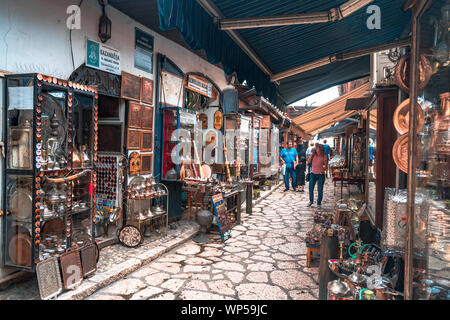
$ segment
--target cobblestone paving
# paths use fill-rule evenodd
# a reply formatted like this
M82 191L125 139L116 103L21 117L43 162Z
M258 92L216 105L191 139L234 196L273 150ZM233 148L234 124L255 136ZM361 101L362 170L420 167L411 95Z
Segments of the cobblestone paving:
M191 240L186 243L135 271L126 277L109 285L91 295L87 299L105 300L180 299L190 300L223 299L229 300L238 299L286 299L311 300L318 299L318 260L314 261L311 268L306 268L306 247L304 241L305 234L313 224L312 215L314 208L308 208L308 193L283 192L283 186L254 207L252 215L243 215L242 224L233 228L232 236L224 245L217 234L210 234L211 242L206 244L198 244ZM323 207L330 207L334 204L333 187L327 179L324 195Z
M177 241L181 236L189 233L193 233L198 227L195 223L182 220L173 224L177 229L168 229L168 236L153 236L145 239L143 244L137 248L131 249L118 244L101 249L99 262L97 266L97 270L93 278L85 279L82 285L86 285L87 282L92 282L95 277L101 279L107 277L111 271L113 267L128 262L132 262L132 260L143 256L147 256L147 253L157 249L163 250L171 241ZM0 300L40 300L38 284L36 276L32 274L30 278L11 285L0 291ZM66 291L61 296L70 295L73 291ZM115 275L119 279L120 274Z

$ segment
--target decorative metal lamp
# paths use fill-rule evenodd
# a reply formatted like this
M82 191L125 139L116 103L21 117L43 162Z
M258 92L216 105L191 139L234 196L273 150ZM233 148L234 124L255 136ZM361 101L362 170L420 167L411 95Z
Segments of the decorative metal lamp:
M106 16L105 11L105 5L101 3L103 13L101 17L100 16L99 27L99 37L103 44L104 43L111 38L111 26L112 24L110 19Z

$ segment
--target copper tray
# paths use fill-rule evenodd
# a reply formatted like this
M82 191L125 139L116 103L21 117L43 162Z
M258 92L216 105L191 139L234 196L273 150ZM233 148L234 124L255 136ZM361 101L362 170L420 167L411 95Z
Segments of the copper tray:
M400 58L396 66L395 71L395 79L397 84L400 88L406 92L409 92L410 70L410 54L406 54ZM419 57L418 69L419 77L417 86L419 91L423 89L428 83L431 77L432 73L432 69L431 65L429 61L422 53Z
M409 133L406 133L399 137L398 137L394 144L392 151L393 158L395 163L401 171L408 173L408 143L409 139L408 137ZM422 149L418 146L415 160L415 164L418 165L422 155Z
M56 296L62 292L62 283L61 276L59 268L58 259L55 257L51 257L41 262L36 265L36 273L41 300L47 300L52 298Z
M29 234L19 233L13 236L12 236L9 242L8 247L9 256L13 264L19 266L30 267L32 258L32 242L31 238Z
M62 275L63 280L65 289L69 290L73 289L83 282L83 270L79 251L72 248L68 248L64 253L60 255L60 263Z
M81 260L82 264L83 276L86 277L92 276L96 271L97 269L97 260L98 254L96 246L93 244L89 244L80 249Z
M138 246L142 243L143 239L143 237L141 233L138 228L132 225L125 225L119 230L118 235L118 239L121 244L125 246L130 248L134 248Z
M409 131L409 111L410 99L408 98L401 103L396 109L393 118L394 125L398 133L402 135ZM424 115L422 107L418 103L416 104L418 124L417 128L417 132L421 130L424 122Z

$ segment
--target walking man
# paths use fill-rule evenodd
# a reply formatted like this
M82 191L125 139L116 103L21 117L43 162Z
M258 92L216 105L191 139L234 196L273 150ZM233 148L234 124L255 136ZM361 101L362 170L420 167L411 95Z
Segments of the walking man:
M293 145L292 141L288 141L288 147L287 149L283 148L280 153L280 159L285 166L285 169L286 167L284 178L285 188L284 192L289 190L289 176L291 177L291 181L293 190L295 193L296 186L296 182L295 167L298 161L298 155L297 151L294 147L293 149Z

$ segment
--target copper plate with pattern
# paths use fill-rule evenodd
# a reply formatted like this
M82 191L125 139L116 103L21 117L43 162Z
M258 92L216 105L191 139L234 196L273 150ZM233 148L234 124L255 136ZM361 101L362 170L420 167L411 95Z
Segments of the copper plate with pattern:
M138 246L142 243L143 238L141 233L138 228L132 225L124 225L120 230L118 234L118 239L121 244L125 246L130 248L134 248Z
M394 125L398 133L402 135L409 131L409 119L410 99L408 98L401 103L396 109L393 118ZM424 122L424 115L422 107L417 103L416 106L417 120L418 118L417 127L417 132L421 130Z
M92 276L96 271L97 269L97 258L98 256L97 249L95 245L91 243L87 245L80 249L81 260L82 264L83 276L86 277Z
M39 263L36 266L36 273L41 300L47 300L53 298L63 291L61 276L57 257L51 257Z
M406 133L399 137L398 137L394 144L392 151L394 161L400 170L406 173L408 172L408 143L409 139L408 137L409 133ZM419 163L422 155L422 148L418 145L417 149L415 161L416 167Z

